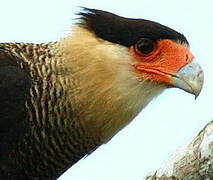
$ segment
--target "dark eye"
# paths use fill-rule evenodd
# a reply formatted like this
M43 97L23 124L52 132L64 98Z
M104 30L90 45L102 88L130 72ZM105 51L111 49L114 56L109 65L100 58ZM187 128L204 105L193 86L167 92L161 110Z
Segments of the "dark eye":
M141 39L135 44L135 48L137 53L143 56L148 56L155 48L155 42L152 40L147 38L143 38Z

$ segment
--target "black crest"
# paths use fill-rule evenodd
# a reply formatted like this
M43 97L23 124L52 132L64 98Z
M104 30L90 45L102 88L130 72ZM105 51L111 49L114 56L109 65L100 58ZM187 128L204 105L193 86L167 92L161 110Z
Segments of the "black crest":
M170 28L155 22L143 19L134 19L126 18L101 10L84 8L84 11L79 13L80 17L80 24L92 31L99 37L105 40L115 43L123 45L128 47L134 44L141 38L149 38L155 41L162 39L170 39L182 43L189 44L185 36Z

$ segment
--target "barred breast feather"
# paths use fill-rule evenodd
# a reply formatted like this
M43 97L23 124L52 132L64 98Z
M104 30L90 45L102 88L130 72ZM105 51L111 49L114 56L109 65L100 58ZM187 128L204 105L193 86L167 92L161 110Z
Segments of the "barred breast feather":
M0 135L0 164L0 176L4 179L36 179L54 179L61 175L65 170L90 151L96 147L96 143L91 140L85 132L81 132L80 124L76 123L78 117L73 106L75 98L71 101L67 98L70 93L67 89L67 85L75 87L76 85L69 76L70 72L64 66L57 49L57 43L41 44L7 43L1 43L0 47L0 100L1 104L0 117L1 130Z

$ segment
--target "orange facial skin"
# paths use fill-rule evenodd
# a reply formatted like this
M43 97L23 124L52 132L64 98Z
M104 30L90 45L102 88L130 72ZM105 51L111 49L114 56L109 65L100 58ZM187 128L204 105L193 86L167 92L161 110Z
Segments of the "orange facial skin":
M171 40L165 39L167 40L159 40L156 44L156 46L154 50L148 55L144 56L137 52L137 51L134 46L130 47L130 52L135 61L133 65L138 75L145 79L150 79L148 80L164 83L172 86L172 76L174 76L176 72L182 68L182 67L191 62L194 58L194 57L186 46L182 44L179 44Z

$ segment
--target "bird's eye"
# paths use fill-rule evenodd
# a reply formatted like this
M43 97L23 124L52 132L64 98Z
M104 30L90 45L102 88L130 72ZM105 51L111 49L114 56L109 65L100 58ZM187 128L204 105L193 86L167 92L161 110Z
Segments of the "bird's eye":
M146 56L150 55L150 54L155 48L155 42L152 40L147 38L143 38L139 40L135 45L135 49L138 54L142 56Z

